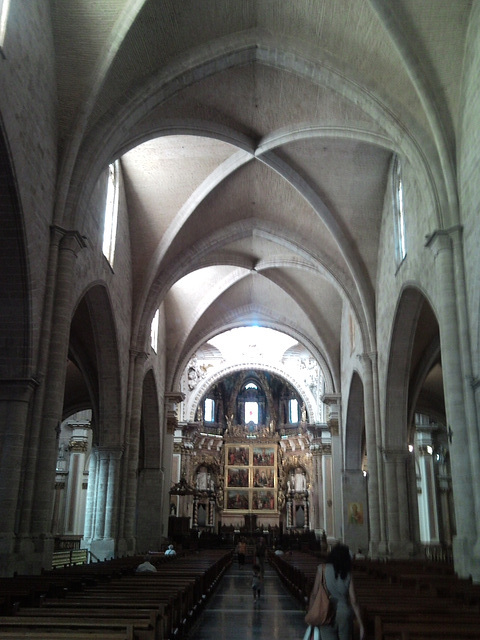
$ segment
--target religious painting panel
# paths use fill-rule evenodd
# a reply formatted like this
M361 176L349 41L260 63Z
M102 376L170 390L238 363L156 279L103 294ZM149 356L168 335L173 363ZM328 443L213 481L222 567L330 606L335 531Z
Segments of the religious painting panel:
M275 466L275 447L253 447L253 466Z
M265 511L275 511L275 492L272 490L252 490L252 510Z
M241 487L248 488L249 484L249 469L245 468L229 467L227 473L227 487Z
M242 446L229 446L227 453L227 464L234 466L249 466L249 448Z
M265 468L255 468L253 474L253 487L256 488L268 487L269 488L274 488L274 483L275 477L274 468Z
M227 492L226 508L230 510L249 510L249 491L236 490L228 489Z

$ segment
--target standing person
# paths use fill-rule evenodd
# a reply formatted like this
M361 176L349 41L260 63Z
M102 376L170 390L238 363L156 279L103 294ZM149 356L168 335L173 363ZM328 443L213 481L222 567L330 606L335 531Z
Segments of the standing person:
M267 549L265 539L262 537L260 537L257 543L255 550L255 556L254 561L259 567L262 580L264 576L265 560L266 552Z
M258 564L254 564L253 567L252 585L253 595L254 600L259 599L261 594L261 586L262 578L260 572L260 568Z
M330 625L319 626L321 640L351 640L353 631L353 619L354 613L358 622L360 631L360 640L364 640L364 628L356 598L352 575L352 561L348 546L339 543L331 551L327 558L325 566L325 575L326 585L336 609L335 621ZM322 565L319 565L313 589L310 598L312 603L320 585L322 574Z
M247 547L246 543L245 538L241 537L239 541L237 547L237 557L239 566L242 567L245 565L245 562Z

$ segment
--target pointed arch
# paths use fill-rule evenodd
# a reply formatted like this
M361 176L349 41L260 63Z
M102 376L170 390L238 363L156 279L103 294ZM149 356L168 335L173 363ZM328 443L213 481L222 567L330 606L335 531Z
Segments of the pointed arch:
M72 414L72 409L77 411L91 408L93 417L92 423L95 443L104 446L120 446L123 441L124 422L123 418L122 385L113 310L106 287L98 283L91 286L79 300L72 318L69 345L69 365L67 375L63 416Z

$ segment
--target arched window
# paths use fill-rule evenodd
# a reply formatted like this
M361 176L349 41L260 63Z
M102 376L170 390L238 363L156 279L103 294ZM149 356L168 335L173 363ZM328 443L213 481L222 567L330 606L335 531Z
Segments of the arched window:
M245 413L244 420L245 424L253 423L258 424L259 411L258 410L258 401L245 401Z
M153 350L157 353L158 349L158 341L159 319L159 309L157 309L152 320L151 327L151 346Z
M204 407L204 418L205 422L214 422L215 416L215 402L214 400L210 398L206 398L205 400Z
M0 52L3 57L5 57L4 51L3 51L6 33L7 21L10 3L10 0L0 0Z
M293 398L289 400L289 422L293 424L298 423L299 421L299 411L298 400L295 398Z
M105 214L103 242L103 253L113 268L116 237L117 225L118 203L118 161L117 161L109 166L108 173L108 181Z
M393 189L394 232L395 234L395 252L397 267L402 263L406 256L406 229L405 218L404 195L401 165L399 158L395 156L393 163L392 181Z

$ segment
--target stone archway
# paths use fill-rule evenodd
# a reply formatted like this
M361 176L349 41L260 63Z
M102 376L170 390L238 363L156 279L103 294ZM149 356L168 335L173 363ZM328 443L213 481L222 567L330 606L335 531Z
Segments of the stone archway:
M368 460L368 451L367 455L367 467L364 469L365 439L364 387L359 374L354 372L351 380L346 412L344 451L345 464L343 490L343 512L345 540L352 550L358 551L360 548L364 553L368 546L369 539L368 512L368 487L367 482Z

